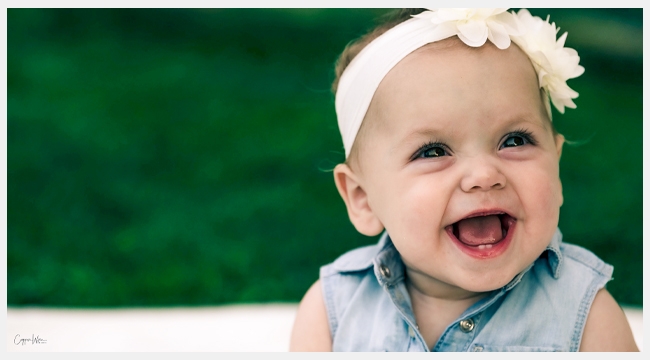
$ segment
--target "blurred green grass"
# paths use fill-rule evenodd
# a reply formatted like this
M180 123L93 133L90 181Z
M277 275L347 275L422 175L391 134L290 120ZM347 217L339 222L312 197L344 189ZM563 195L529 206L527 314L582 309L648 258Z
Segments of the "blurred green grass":
M345 44L368 29L387 10L383 9L7 9L7 77L7 297L8 305L91 306L135 306L198 305L243 302L298 301L318 275L318 268L349 249L376 241L358 234L351 225L328 170L344 158L329 87L333 76L333 63ZM587 72L568 84L580 93L577 109L554 115L555 125L568 139L583 143L565 148L560 166L565 198L560 223L566 241L585 246L616 267L608 289L620 303L642 305L642 9L531 9L532 13L554 21L569 34L566 45L577 49Z

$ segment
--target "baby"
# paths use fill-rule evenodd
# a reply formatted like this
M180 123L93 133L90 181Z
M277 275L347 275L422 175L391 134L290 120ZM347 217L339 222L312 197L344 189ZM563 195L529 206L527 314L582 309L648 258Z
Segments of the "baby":
M557 223L563 199L558 169L564 138L553 129L550 102L562 113L577 95L565 82L583 73L576 51L564 47L565 34L556 40L556 27L522 9L517 14L500 9L444 9L401 12L396 21L381 26L344 50L337 66L336 109L347 161L334 169L335 184L346 206L350 220L359 232L372 237L383 232L378 244L350 251L320 270L320 279L308 290L298 309L289 349L296 351L638 351L625 315L605 287L614 269L586 249L563 242Z

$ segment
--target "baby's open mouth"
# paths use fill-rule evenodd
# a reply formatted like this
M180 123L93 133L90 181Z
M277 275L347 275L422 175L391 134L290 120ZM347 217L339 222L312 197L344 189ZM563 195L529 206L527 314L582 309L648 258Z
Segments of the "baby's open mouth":
M506 213L499 213L483 216L476 216L463 219L451 225L451 231L456 238L463 244L480 249L490 249L495 244L503 240L507 235L509 229L517 220Z

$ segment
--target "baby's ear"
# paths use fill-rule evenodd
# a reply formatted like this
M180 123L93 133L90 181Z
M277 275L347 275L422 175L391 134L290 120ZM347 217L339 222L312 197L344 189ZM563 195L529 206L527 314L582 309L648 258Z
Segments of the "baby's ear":
M558 159L562 158L561 157L562 150L565 139L563 135L562 134L558 134L555 136L556 152L557 150Z
M373 236L377 235L383 231L383 226L370 207L368 203L368 197L360 182L358 177L347 164L338 164L334 170L334 177L337 188L347 208L349 217L352 223L359 232L367 236Z

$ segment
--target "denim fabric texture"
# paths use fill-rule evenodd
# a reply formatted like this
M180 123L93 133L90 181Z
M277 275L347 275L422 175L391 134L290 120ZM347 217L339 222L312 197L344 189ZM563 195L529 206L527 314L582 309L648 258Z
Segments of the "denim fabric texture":
M429 350L417 328L404 278L404 265L388 234L383 233L378 244L349 251L320 269L320 277L328 316L334 351L463 351L578 351L587 316L595 295L611 278L613 267L605 263L591 252L579 246L563 243L559 228L548 247L537 260L502 288L495 290L469 308L453 323L449 324L433 348Z

